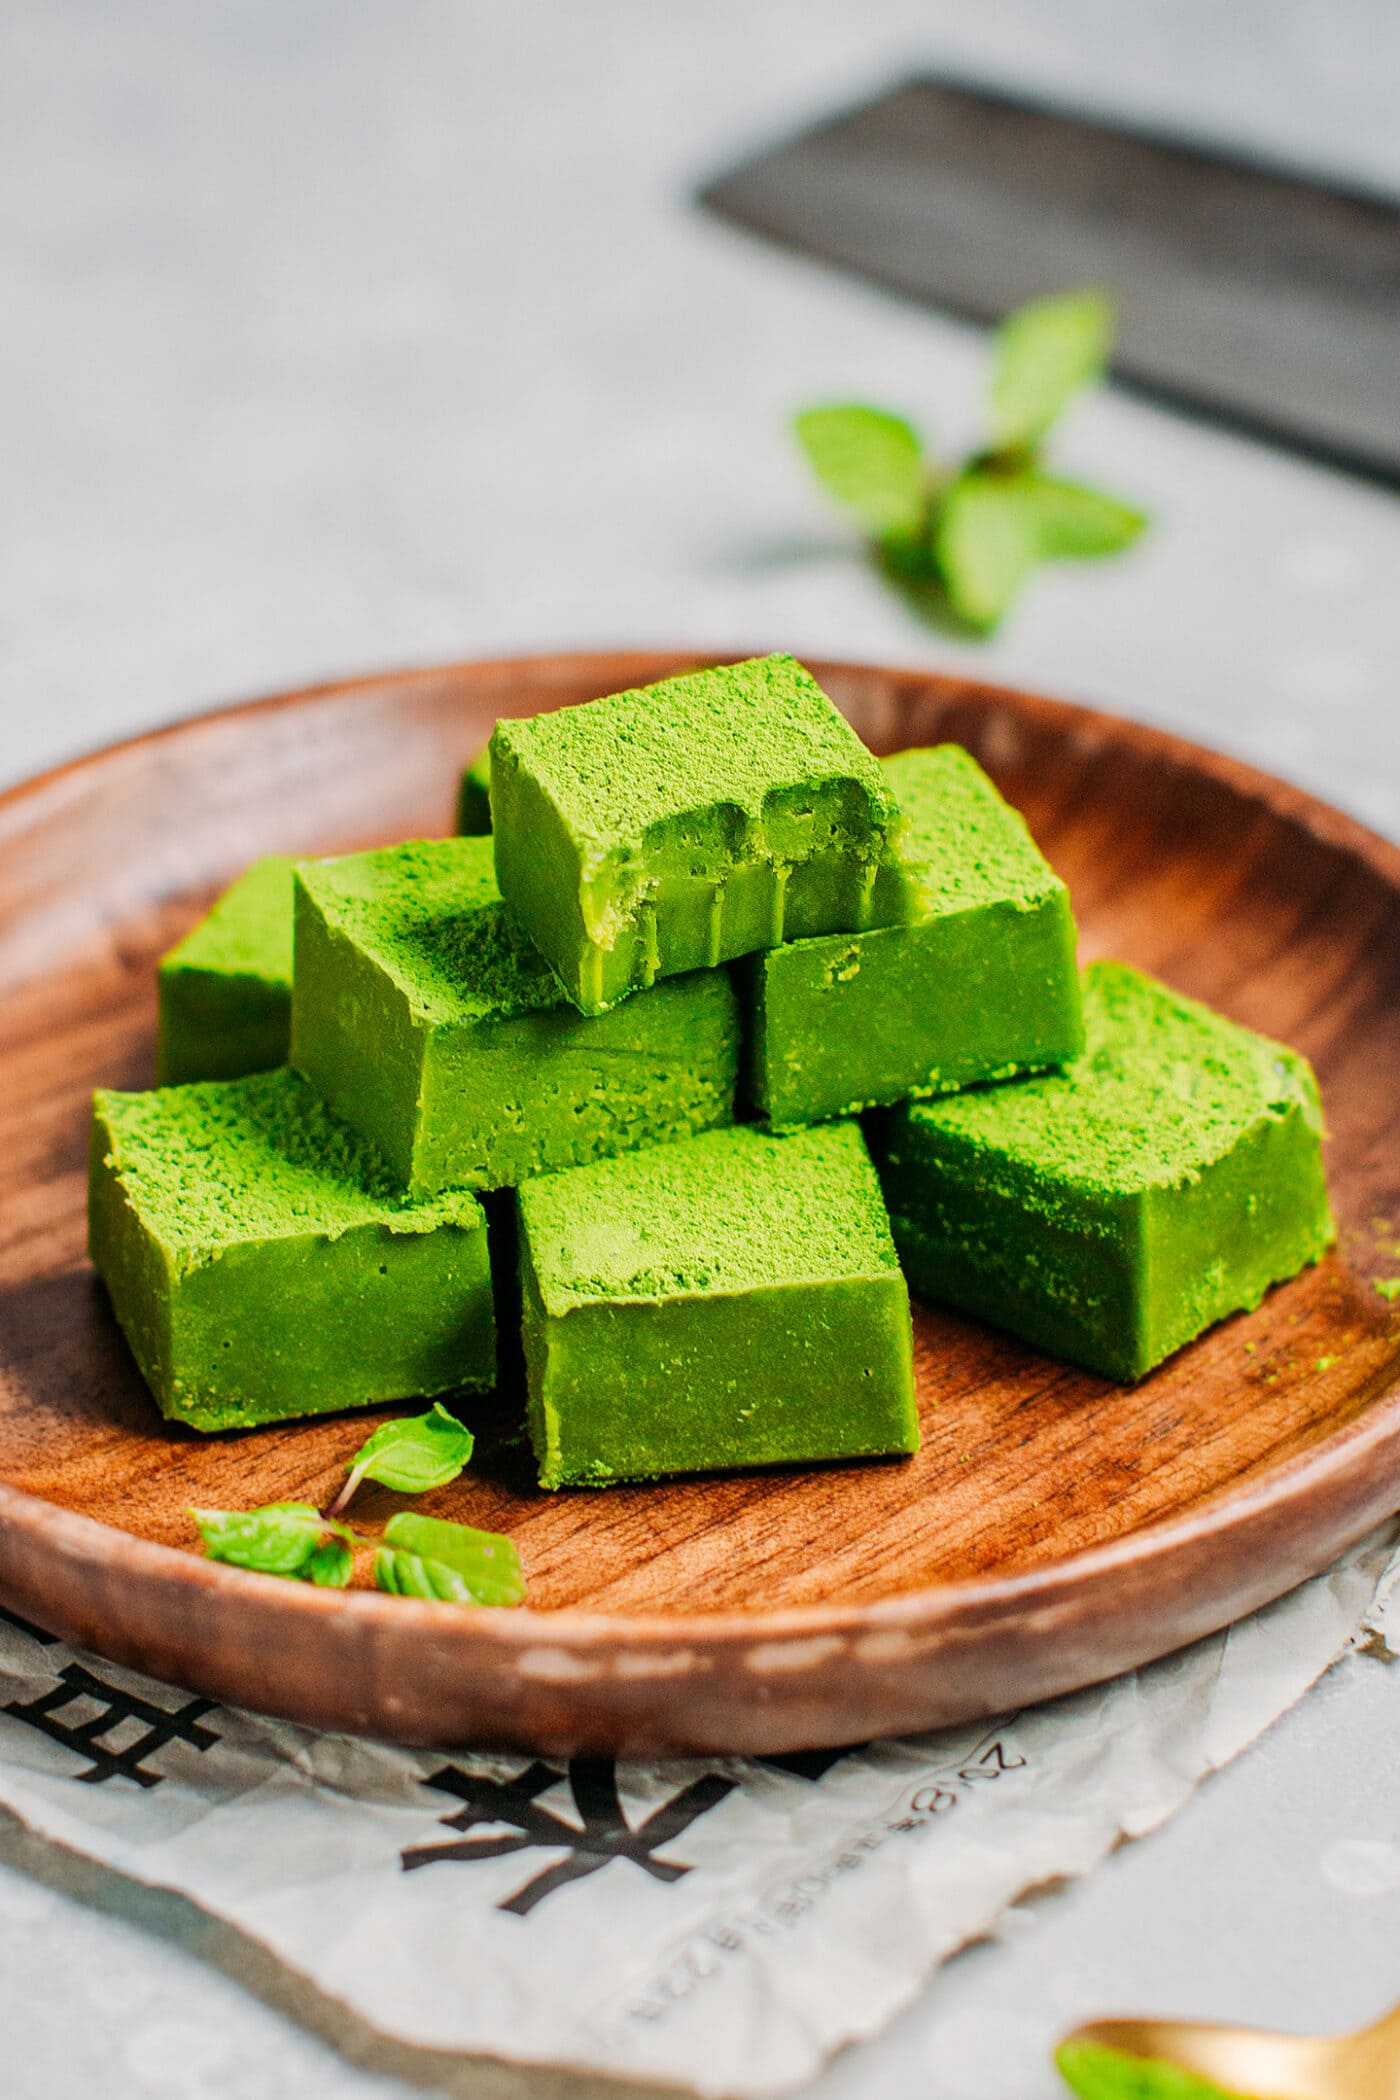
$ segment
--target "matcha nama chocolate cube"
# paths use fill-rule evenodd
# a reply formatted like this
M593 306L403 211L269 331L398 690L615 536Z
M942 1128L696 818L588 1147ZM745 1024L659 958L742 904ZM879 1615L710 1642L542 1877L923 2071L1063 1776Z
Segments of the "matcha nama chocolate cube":
M923 903L922 872L906 846L907 826L880 767L808 672L788 656L773 656L684 676L534 718L498 723L489 751L497 878L511 914L551 964L570 999L584 1012L597 1013L659 978L719 963L789 939L865 929L918 915Z
M926 914L913 924L784 944L741 965L749 1009L749 1087L754 1104L774 1127L804 1123L1062 1063L1082 1049L1083 1035L1075 928L1067 890L1039 853L1024 823L965 750L949 745L906 752L884 762L885 775L909 820L913 849L930 870L931 895Z
M906 1106L889 1120L883 1178L897 1244L915 1292L980 1315L1050 1352L1120 1380L1135 1380L1223 1316L1257 1305L1267 1289L1320 1256L1334 1237L1321 1161L1321 1116L1316 1081L1305 1059L1122 965L1100 962L1084 973L1086 1049L1064 1072Z
M552 971L506 917L495 882L489 838L420 841L299 867L291 1062L314 1084L332 1111L371 1140L400 1185L416 1195L449 1186L510 1187L532 1174L571 1167L627 1147L677 1137L733 1121L740 1033L737 993L722 971L673 978L606 1016L585 1019L564 999Z
M292 979L292 860L273 854L254 862L182 941L161 960L158 972L159 1022L157 1077L160 1085L234 1077L279 1066L287 1059Z
M456 817L456 832L463 836L485 836L492 832L490 801L490 766L489 749L483 749L464 770L459 781Z
M144 1093L100 1092L95 1096L90 1165L89 1245L128 1342L163 1415L212 1432L493 1383L496 1362L485 1214L469 1192L406 1205L389 1187L367 1148L332 1122L303 1080L285 1070Z
M844 1122L781 1137L744 1126L652 1148L525 1184L519 1192L524 1339L529 1383L528 1420L542 1487L589 1486L725 1468L911 1453L918 1447L909 1306L876 1177L857 1124Z

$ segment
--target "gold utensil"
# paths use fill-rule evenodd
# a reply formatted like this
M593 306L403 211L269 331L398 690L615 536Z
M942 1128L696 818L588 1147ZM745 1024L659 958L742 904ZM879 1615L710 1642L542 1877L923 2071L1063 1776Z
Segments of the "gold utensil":
M1056 2058L1069 2082L1083 2095L1150 2093L1154 2085L1148 2076L1129 2082L1132 2065L1120 2062L1117 2070L1097 2053L1103 2051L1163 2068L1162 2090L1190 2093L1182 2073L1228 2095L1247 2096L1247 2100L1400 2100L1400 2009L1398 2005L1378 2022L1349 2035L1309 2037L1203 2023L1138 2019L1100 2020L1076 2028L1061 2044Z

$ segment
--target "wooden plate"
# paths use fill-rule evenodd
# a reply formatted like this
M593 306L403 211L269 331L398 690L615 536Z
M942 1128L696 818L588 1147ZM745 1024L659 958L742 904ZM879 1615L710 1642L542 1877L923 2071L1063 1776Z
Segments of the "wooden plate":
M630 653L469 665L318 689L207 717L81 760L0 800L0 1593L10 1608L91 1649L216 1697L313 1722L412 1741L507 1743L549 1752L762 1752L849 1741L987 1715L1119 1672L1219 1627L1313 1573L1400 1503L1400 1318L1372 1281L1400 1272L1400 853L1305 794L1177 740L1082 709L930 674L814 666L877 750L953 737L971 748L1018 804L1075 893L1086 953L1122 956L1308 1052L1323 1079L1341 1245L1325 1263L1194 1345L1135 1390L1113 1387L953 1316L921 1308L916 1330L925 1440L918 1460L545 1497L533 1491L520 1452L480 1405L481 1465L429 1506L515 1535L531 1577L531 1609L473 1613L364 1593L334 1594L217 1567L196 1556L186 1506L329 1496L364 1417L199 1441L156 1418L83 1255L86 1100L93 1083L148 1084L152 1063L155 958L249 857L272 848L315 853L448 829L456 776L499 714L549 707L661 677L694 659Z

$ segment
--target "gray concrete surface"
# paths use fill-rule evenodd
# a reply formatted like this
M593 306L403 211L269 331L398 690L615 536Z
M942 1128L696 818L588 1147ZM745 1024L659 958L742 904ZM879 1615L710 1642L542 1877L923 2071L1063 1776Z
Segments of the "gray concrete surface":
M0 780L194 707L339 671L449 655L642 641L983 665L989 674L1101 702L1248 754L1400 836L1400 506L1392 496L1109 393L1075 413L1061 457L1153 510L1153 534L1122 564L1045 575L995 644L962 646L918 628L862 568L809 490L782 431L792 407L833 391L889 399L954 441L974 426L980 338L751 243L689 211L692 185L743 147L915 67L939 62L1268 149L1400 190L1394 99L1400 20L1384 0L1066 1L712 1L544 0L7 0L0 12ZM1354 1658L1161 1834L1124 1850L1089 1884L1025 1905L997 1943L959 1959L888 2036L843 2058L822 2081L825 2095L1050 2100L1052 2034L1090 2010L1131 2005L1329 2026L1361 2018L1400 1993L1400 1812L1393 1782L1400 1671ZM53 2100L100 2087L108 2098L399 2100L418 2092L552 2094L558 2085L392 2051L177 1901L133 1888L0 1826L0 2091Z

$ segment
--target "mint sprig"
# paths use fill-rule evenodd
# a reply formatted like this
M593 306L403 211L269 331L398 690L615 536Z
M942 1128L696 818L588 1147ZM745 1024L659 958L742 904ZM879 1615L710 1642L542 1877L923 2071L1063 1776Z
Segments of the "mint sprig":
M1117 552L1135 541L1147 522L1141 511L1105 493L1044 471L1041 448L1055 423L1076 393L1102 376L1113 344L1114 306L1101 292L1081 289L1034 302L1008 315L994 339L989 387L990 441L957 467L928 457L912 423L886 410L852 402L808 408L796 417L793 430L809 464L828 493L851 513L866 535L878 568L917 610L979 633L989 632L1002 620L1031 570L1042 560L1091 558Z
M456 1480L472 1455L473 1437L439 1402L425 1414L384 1424L368 1438L347 1466L347 1482L324 1514L308 1502L277 1502L248 1511L191 1510L209 1558L259 1573L343 1589L351 1580L356 1547L376 1547L375 1578L380 1589L393 1594L471 1605L514 1605L524 1601L525 1583L517 1550L507 1537L404 1510L388 1520L381 1544L341 1521L342 1512L366 1478L406 1494L422 1493Z

